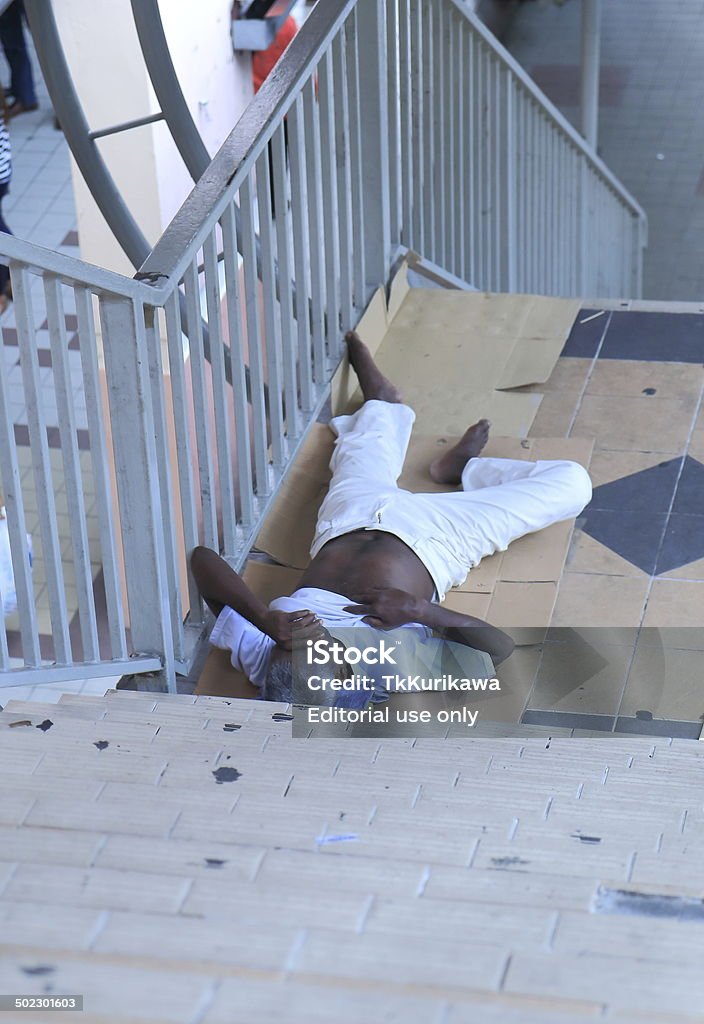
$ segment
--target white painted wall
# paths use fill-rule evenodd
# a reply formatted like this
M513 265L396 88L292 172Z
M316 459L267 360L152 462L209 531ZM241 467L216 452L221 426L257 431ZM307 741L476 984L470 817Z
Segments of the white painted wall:
M58 25L76 87L90 125L94 129L154 113L158 108L138 43L129 0L62 0L55 8ZM195 5L176 0L161 0L161 13L174 64L192 114L211 155L217 152L252 96L250 55L232 54L229 27L231 0L199 0ZM155 243L185 198L193 184L163 121L99 141L98 145L130 209L151 244ZM103 220L75 165L73 171L81 255L90 262L130 275L134 272Z
M230 30L230 0L198 0L198 4L188 5L178 0L161 0L161 15L175 68L192 115L211 156L215 154L227 137L252 97L251 59L249 54L233 54ZM162 223L167 225L192 187L192 182L179 158L166 125L155 125L154 134Z

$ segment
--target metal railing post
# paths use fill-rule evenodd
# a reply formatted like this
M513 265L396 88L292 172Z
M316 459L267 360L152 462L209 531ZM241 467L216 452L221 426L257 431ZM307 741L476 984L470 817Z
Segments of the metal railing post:
M158 656L162 662L162 680L171 692L176 692L174 648L168 580L166 547L162 517L171 513L167 496L160 493L158 467L161 461L170 459L168 451L157 452L144 312L140 303L121 297L100 297L100 314L120 519L132 649L136 652Z
M583 136L591 147L596 150L598 137L599 88L600 66L600 40L601 0L582 0L581 36L581 128Z
M388 77L386 43L386 0L359 0L357 11L359 38L363 43L359 49L360 120L363 129L361 135L365 223L364 240L367 291L386 283L389 275L391 260L389 165Z

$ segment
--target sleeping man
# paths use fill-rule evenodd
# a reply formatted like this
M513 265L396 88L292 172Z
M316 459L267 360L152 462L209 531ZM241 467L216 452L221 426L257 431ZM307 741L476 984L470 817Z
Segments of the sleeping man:
M513 540L579 514L591 498L591 481L584 467L569 461L526 461L480 457L490 432L487 419L472 425L456 445L428 467L433 480L459 489L440 493L413 493L397 488L415 416L392 383L382 375L361 339L352 331L346 337L350 363L359 380L365 404L355 413L334 418L329 425L337 437L331 461L332 480L319 512L310 561L294 594L263 604L221 557L207 548L197 547L190 563L202 595L217 618L210 640L213 645L230 651L233 666L246 674L265 700L291 701L293 680L292 647L358 625L384 630L409 629L422 639L433 634L488 654L495 666L511 654L513 642L504 632L477 618L446 609L440 604L449 588L461 584L482 558L507 548Z

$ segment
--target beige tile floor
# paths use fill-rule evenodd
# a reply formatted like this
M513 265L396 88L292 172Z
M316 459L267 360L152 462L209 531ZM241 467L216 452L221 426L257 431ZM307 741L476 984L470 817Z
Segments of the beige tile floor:
M560 653L546 651L528 705L562 711L585 710L604 715L620 714L631 716L645 708L657 718L696 722L704 721L704 698L700 684L704 662L704 627L704 605L704 558L654 577L581 530L578 519L557 596L551 625L565 629L576 627L593 640L604 626L618 644L606 668L591 679L585 689L570 686L569 672L555 673ZM552 433L595 438L595 448L589 470L595 487L650 468L670 458L687 454L699 460L703 456L701 407L704 370L701 365L650 361L561 357L548 384L538 387L546 394L529 435ZM656 388L656 396L644 394L645 389Z

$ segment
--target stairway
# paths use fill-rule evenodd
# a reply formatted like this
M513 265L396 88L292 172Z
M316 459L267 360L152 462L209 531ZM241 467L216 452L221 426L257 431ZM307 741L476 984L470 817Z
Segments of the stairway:
M0 990L29 993L84 993L84 1012L64 1015L68 1021L171 1022L358 1022L370 1014L412 1023L440 1020L562 1024L605 1012L608 1020L691 1021L704 945L700 927L661 916L655 933L650 917L609 912L612 889L627 890L646 915L656 893L696 906L700 890L699 848L704 824L697 796L704 752L697 744L663 739L563 740L540 729L524 737L445 741L293 741L286 707L230 700L108 692L104 698L63 697L57 706L12 701L0 716L0 763L4 787L0 811Z

